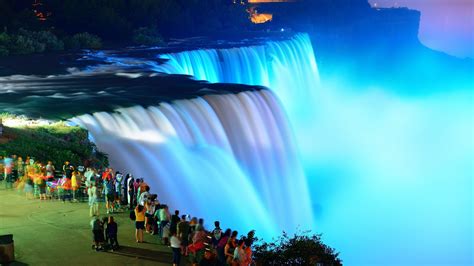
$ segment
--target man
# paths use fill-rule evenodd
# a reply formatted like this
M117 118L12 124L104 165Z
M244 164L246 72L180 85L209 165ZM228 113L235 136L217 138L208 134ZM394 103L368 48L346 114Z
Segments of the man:
M54 177L55 169L55 168L51 161L48 161L47 165L45 167L46 177L48 181L52 181Z
M139 205L145 206L145 202L148 201L148 200L150 196L150 192L149 194L150 187L148 186L146 186L144 192L140 194L138 202Z
M73 175L74 167L70 164L69 160L68 162L67 160L63 166L63 174L66 178L71 179L72 177L72 173Z
M182 215L181 217L181 221L178 223L177 228L177 234L180 239L181 239L182 249L182 254L184 254L184 256L188 256L188 249L189 239L190 227L189 223L186 219L186 215Z

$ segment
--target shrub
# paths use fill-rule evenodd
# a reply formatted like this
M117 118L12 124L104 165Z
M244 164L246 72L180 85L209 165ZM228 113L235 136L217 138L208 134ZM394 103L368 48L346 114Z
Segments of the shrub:
M133 41L135 44L142 45L163 45L164 43L162 36L160 34L156 28L141 27L141 28L136 29L133 34Z
M289 235L284 232L277 240L270 243L265 242L254 245L254 249L253 256L258 265L314 265L318 264L329 265L342 265L342 261L338 257L339 253L336 253L334 249L321 242L321 235L316 234L312 234L309 232L299 232L290 237Z
M30 31L22 29L21 28L17 34L26 37L24 38L31 39L33 42L38 43L43 47L44 46L43 52L44 51L59 51L64 49L64 43L59 39L58 39L56 35L49 31ZM40 52L42 51L37 51Z
M102 46L102 42L100 38L98 36L85 32L83 33L79 33L65 39L66 48L75 50L80 49L100 49Z

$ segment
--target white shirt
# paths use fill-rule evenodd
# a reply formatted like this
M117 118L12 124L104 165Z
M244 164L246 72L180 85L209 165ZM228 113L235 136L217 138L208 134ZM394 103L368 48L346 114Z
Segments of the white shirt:
M170 239L170 244L172 248L180 248L181 246L181 242L178 237L174 236L173 235Z

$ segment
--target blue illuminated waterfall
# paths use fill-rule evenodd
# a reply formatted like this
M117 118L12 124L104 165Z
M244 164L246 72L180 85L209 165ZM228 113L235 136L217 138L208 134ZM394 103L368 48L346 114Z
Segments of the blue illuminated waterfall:
M283 230L291 232L297 229L314 229L314 213L306 179L300 160L298 146L305 148L303 153L312 150L312 123L314 115L311 111L316 98L313 94L319 85L319 75L310 39L306 34L299 34L290 39L276 42L270 41L260 45L236 48L196 50L157 56L168 60L162 64L149 63L155 72L192 75L195 79L213 82L268 86L272 92L265 90L235 94L207 96L190 100L182 100L145 109L138 107L118 110L116 114L98 113L76 117L75 122L86 127L94 138L99 148L109 154L112 165L118 165L139 177L143 177L154 186L160 199L185 212L211 219L220 219L224 225L244 230L257 229L259 235L265 237L274 236ZM106 58L112 64L127 65L127 58Z
M104 112L76 117L73 121L87 128L100 148L108 154L112 165L117 165L139 177L144 177L158 195L159 199L184 213L221 221L223 225L242 230L256 229L260 236L271 237L284 230L291 231L297 228L309 228L313 226L311 202L302 168L297 158L292 134L284 113L272 92L264 90L236 94L210 95L189 100L179 100L170 104L165 103L146 109L139 107L120 109L114 114Z
M271 89L281 102L295 131L297 141L303 155L310 155L315 147L311 145L313 136L311 127L314 121L314 108L308 108L315 105L317 100L316 91L320 83L319 73L311 41L307 34L298 34L290 39L282 41L269 41L264 44L255 46L223 49L205 49L168 54L157 56L168 60L165 64L154 66L155 71L171 74L181 74L190 75L197 79L212 82L234 83L265 86Z

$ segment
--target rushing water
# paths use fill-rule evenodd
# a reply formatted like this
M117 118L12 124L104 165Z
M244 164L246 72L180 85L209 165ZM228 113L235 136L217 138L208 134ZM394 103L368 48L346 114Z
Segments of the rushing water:
M315 115L314 109L309 107L317 104L316 94L320 81L319 74L310 37L306 34L299 34L288 40L284 41L269 41L262 45L224 49L206 49L159 55L159 59L168 59L167 63L154 66L155 71L171 74L183 74L190 75L199 80L206 80L212 82L234 83L265 86L271 89L280 100L295 130L296 137L301 151L308 157L312 155L312 135L309 129Z
M274 236L283 230L292 231L297 228L311 228L313 224L313 214L305 177L297 157L292 135L283 111L272 93L266 90L224 95L209 95L190 100L179 100L169 104L165 103L146 109L139 107L121 109L112 114L104 112L80 116L72 120L89 130L100 149L109 154L111 163L134 174L138 177L144 177L158 195L160 200L187 213L211 219L218 219L227 226L242 230L257 229L258 235L269 237Z
M133 69L139 66L141 72L97 75L92 79L85 77L91 73L103 71L103 66L90 68L88 73L72 80L68 77L38 79L11 77L0 81L0 108L29 111L69 105L64 99L72 97L80 109L70 113L96 112L91 115L77 116L74 120L88 128L101 149L109 153L111 163L151 182L159 198L186 213L210 219L220 219L224 227L231 226L240 230L257 229L257 236L271 237L281 230L294 230L298 225L323 233L323 241L339 250L346 265L472 265L473 232L473 171L474 146L472 77L469 83L453 78L459 71L439 61L410 57L402 73L443 73L442 81L453 86L434 92L423 82L400 83L395 76L392 84L398 91L377 87L352 89L352 80L338 83L344 77L337 77L333 84L326 82L320 86L317 66L310 40L305 34L291 39L241 48L196 50L155 56L168 61L161 64L150 58L122 58L105 53L92 56L105 58L114 73L117 66ZM193 75L194 79L267 86L272 91L249 88L226 90L235 85L198 83L192 90L180 90L181 86L169 86L180 80L153 73L144 75L144 68L148 71ZM188 100L171 101L158 96L166 93L182 95L186 92ZM116 113L110 112L113 106L132 106L136 104L150 106L118 109Z

